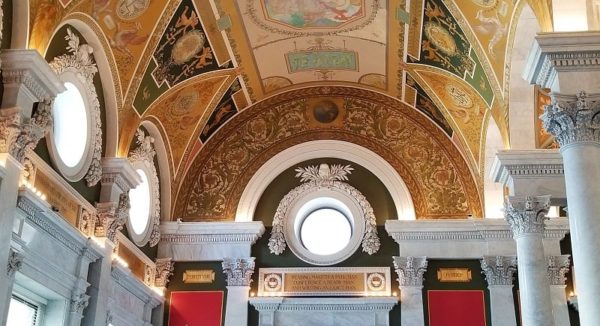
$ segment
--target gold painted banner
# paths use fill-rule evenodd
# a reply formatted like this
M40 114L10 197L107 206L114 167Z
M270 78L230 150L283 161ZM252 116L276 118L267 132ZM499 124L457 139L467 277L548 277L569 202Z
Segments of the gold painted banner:
M437 273L437 277L440 282L470 282L472 279L471 270L467 268L438 268Z
M183 282L188 284L193 283L201 284L202 283L210 283L214 282L215 278L215 272L212 270L186 270L183 275Z
M338 267L332 268L317 267L313 268L260 268L259 273L259 283L258 296L317 296L321 295L344 296L389 296L391 292L390 281L390 269L386 267L352 267L344 268Z
M51 178L47 176L38 168L35 175L34 186L42 193L46 195L46 201L57 211L58 215L62 216L68 223L77 228L77 222L80 205L76 198L71 194L62 190L62 187L54 182Z

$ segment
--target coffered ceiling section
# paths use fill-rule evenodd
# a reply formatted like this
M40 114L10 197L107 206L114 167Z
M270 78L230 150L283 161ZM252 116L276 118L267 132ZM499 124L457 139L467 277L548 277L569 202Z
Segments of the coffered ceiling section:
M387 9L382 1L372 0L242 0L237 2L237 10L241 14L243 27L250 50L253 55L253 62L258 74L260 93L268 94L289 86L318 81L337 81L364 84L381 89L387 89L386 68Z

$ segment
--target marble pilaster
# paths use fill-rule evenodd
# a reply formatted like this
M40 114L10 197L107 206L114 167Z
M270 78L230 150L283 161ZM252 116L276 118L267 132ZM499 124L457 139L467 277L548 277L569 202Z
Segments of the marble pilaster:
M424 318L422 292L423 282L423 275L427 268L427 261L426 257L415 257L411 256L405 257L398 257L394 256L393 263L398 277L400 293L401 311L401 321L402 325L415 326L420 326L424 325Z
M505 217L511 227L517 248L520 299L522 310L522 320L524 325L538 325L553 326L554 322L550 292L547 276L547 268L544 253L543 240L544 223L549 206L549 196L539 196L537 197L508 197L505 206Z
M227 278L227 297L225 321L225 325L238 326L246 326L248 318L248 302L251 279L255 266L254 257L246 258L225 258L222 263L223 272Z
M517 264L517 258L514 256L485 256L481 261L481 266L487 282L490 295L491 317L493 326L516 326L517 321L513 296L513 279Z
M547 275L550 286L555 324L558 325L569 325L570 323L566 292L565 293L566 284L565 286L566 279L565 275L569 269L570 260L568 255L563 255L559 256L547 256L546 259L548 268L547 271Z

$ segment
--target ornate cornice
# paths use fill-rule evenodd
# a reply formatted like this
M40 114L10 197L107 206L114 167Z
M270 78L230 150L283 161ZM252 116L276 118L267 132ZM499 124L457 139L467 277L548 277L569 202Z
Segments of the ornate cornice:
M547 214L549 206L549 196L528 197L530 196L524 198L514 197L507 198L505 205L505 217L512 229L514 239L526 234L538 234L543 235L544 229L544 222L547 218L546 214Z
M393 256L393 262L396 272L398 275L398 281L401 287L407 286L408 287L422 287L423 283L423 275L427 268L428 263L426 257L412 257L414 256L403 257Z
M597 116L600 111L600 94L587 95L583 90L574 96L572 95L552 94L552 104L545 107L545 111L541 117L545 129L552 134L561 146L582 142L591 142L600 143L600 121L597 120Z
M8 259L6 272L8 277L12 278L18 270L19 271L22 267L24 258L23 254L19 253L20 252L15 251L11 248L9 252L9 255Z
M559 256L547 256L546 259L548 266L547 275L550 285L558 285L565 286L566 278L565 274L569 271L570 266L570 262L569 255L561 255Z
M513 283L514 272L516 271L517 264L517 260L516 256L485 256L481 261L482 273L484 273L489 286L500 285L512 285Z
M247 258L225 258L222 263L223 272L227 278L227 286L249 286L252 281L251 277L254 271L255 265L255 257L249 257Z
M173 274L175 263L171 258L157 258L155 264L156 264L156 268L154 285L157 287L167 287L170 278Z

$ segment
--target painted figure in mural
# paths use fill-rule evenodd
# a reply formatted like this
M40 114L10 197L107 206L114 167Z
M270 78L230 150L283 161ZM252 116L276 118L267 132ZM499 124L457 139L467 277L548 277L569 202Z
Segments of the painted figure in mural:
M273 19L297 28L324 27L336 27L346 22L363 14L363 0L263 0L263 4L267 15Z

